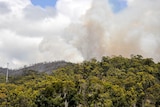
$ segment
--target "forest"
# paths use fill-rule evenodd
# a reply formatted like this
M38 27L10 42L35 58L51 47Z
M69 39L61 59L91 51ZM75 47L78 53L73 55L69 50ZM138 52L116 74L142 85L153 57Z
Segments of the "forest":
M51 74L44 73L40 73L36 71L25 71L24 75L18 76L9 76L9 82L5 84L5 75L0 75L0 107L160 107L160 62L154 62L152 58L144 58L140 55L132 55L128 58L121 56L113 56L111 57L107 56L103 56L101 60L97 60L94 58L88 61L85 61L81 63L72 63L64 67L53 70Z

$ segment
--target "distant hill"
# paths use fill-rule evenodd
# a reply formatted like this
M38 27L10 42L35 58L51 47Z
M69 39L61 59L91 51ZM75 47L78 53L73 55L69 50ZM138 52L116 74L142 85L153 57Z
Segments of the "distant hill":
M9 70L9 76L22 75L26 72L29 71L33 71L41 73L44 72L48 74L50 74L52 71L57 69L68 65L71 64L71 63L63 61L57 61L55 62L50 62L40 63L34 64L30 66L25 66L22 68L17 70L13 70L9 69L8 72ZM4 68L0 67L0 75L2 75L6 74L7 68Z

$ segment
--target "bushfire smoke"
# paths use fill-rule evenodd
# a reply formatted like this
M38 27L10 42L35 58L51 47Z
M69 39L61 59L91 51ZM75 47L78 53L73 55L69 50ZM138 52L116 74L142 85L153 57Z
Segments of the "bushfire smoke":
M160 0L127 0L128 5L126 8L117 13L114 13L111 8L111 6L107 0L93 0L92 3L83 14L77 16L77 19L71 22L62 32L57 35L59 36L48 37L44 38L40 46L41 52L47 52L52 57L60 59L63 59L76 62L89 59L94 58L100 59L102 56L107 55L109 56L114 55L120 55L128 57L132 54L140 54L146 57L151 57L156 61L160 61L160 4Z

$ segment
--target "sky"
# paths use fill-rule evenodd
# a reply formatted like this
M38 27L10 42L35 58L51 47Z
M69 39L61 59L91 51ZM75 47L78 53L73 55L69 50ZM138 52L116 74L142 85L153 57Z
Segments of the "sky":
M153 58L156 62L160 61L160 29L159 31L160 25L160 0L30 0L0 0L0 66L5 68L8 62L10 68L16 69L25 65L29 66L31 64L37 63L39 62L63 60L77 63L86 60L93 58L100 60L102 56L123 55L121 56L130 57L131 54L140 54L146 57Z
M43 8L50 7L48 6L52 7L53 5L53 8L56 4L57 0L31 0L31 3L36 6L41 6Z

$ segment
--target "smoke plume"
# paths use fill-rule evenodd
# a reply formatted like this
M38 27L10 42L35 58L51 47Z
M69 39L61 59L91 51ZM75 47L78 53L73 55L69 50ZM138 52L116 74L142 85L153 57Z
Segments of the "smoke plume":
M120 55L128 57L132 54L140 54L146 57L151 57L156 61L160 61L160 4L160 0L127 0L128 5L126 8L117 13L114 13L111 8L111 5L105 0L93 0L91 5L85 13L81 14L77 19L73 21L60 33L56 36L52 38L44 38L40 46L41 52L48 52L53 58L62 59L67 59L65 60L76 62L89 59L94 58L100 59L102 56L107 55L109 56L114 55Z

